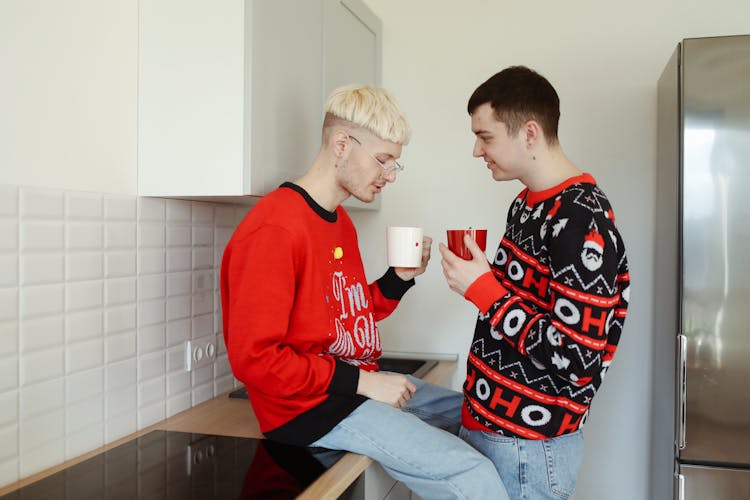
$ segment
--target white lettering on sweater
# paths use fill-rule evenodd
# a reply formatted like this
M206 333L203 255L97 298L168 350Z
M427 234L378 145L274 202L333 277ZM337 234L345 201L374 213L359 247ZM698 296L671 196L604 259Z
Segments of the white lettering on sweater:
M332 277L332 288L334 297L339 305L339 317L335 319L336 339L329 348L329 352L334 355L349 358L355 355L357 347L363 351L361 356L366 357L380 349L380 340L377 331L373 314L368 308L370 303L366 298L363 285L359 282L348 284L346 276L340 271L334 273Z

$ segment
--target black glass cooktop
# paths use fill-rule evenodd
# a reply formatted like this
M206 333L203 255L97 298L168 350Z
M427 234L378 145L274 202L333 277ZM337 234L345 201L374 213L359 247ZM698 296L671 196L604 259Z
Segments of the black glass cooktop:
M8 500L67 499L73 500L100 499L202 499L281 499L294 498L323 473L326 469L323 463L331 464L339 457L328 450L292 446L261 439L242 438L166 431L153 431L1 497Z

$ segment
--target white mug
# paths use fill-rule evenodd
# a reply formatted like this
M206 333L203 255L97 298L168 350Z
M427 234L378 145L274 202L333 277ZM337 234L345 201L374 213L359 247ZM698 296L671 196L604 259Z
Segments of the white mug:
M423 229L418 227L387 227L387 258L389 267L397 267L416 268L421 266L422 261Z

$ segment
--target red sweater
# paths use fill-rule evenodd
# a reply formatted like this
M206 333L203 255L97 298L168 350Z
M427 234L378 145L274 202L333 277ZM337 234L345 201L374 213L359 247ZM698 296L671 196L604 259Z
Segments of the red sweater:
M592 400L613 357L621 335L629 301L630 277L624 244L615 224L614 216L607 198L589 174L582 174L544 192L521 191L510 208L505 232L491 264L492 270L479 278L467 290L464 296L480 309L468 362L463 419L464 427L531 439L543 439L573 432L583 425Z
M221 272L221 286L224 338L234 375L246 385L250 401L263 433L268 437L285 443L307 445L324 435L366 399L356 394L360 368L376 371L381 347L376 321L388 316L414 281L403 282L391 268L378 282L367 285L353 222L341 206L334 212L326 211L296 185L287 183L259 201L239 225L224 251Z

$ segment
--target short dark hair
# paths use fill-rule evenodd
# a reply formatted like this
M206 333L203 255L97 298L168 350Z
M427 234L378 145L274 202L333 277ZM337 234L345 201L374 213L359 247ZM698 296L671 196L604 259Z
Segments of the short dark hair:
M489 103L493 109L496 119L506 124L509 134L515 135L527 121L533 119L539 123L549 144L554 144L558 142L559 102L558 94L546 78L534 71L524 66L511 66L495 74L477 88L470 97L467 108L470 115L482 104Z

